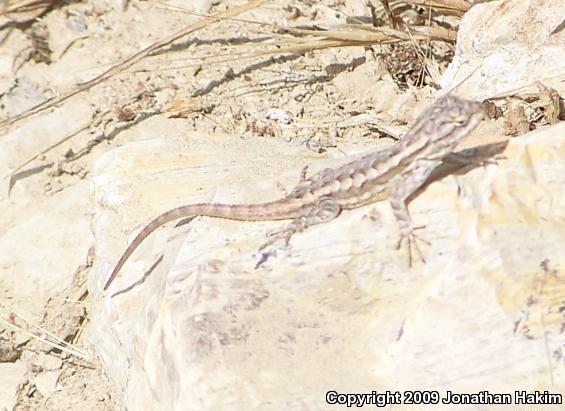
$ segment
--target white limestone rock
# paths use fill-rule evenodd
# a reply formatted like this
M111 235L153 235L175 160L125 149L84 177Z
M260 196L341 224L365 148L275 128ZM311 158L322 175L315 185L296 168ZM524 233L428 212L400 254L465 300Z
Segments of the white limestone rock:
M499 164L475 168L461 175L451 175L431 184L409 206L415 225L427 224L420 234L432 244L424 248L426 263L407 268L406 249L396 250L398 231L390 206L385 202L346 212L330 223L313 227L294 237L289 248L280 250L257 270L257 251L266 233L285 223L249 223L203 218L181 227L162 230L139 248L112 287L112 293L140 280L161 254L165 255L144 282L113 298L104 295L91 337L113 383L131 409L224 409L237 404L237 409L326 409L325 392L334 388L344 392L424 389L462 392L532 390L542 387L561 393L564 368L555 353L563 343L559 305L565 290L558 274L565 261L562 244L565 209L565 125L561 123L511 140ZM99 290L126 242L110 240L119 225L134 233L131 214L139 225L171 206L194 201L255 202L277 197L275 183L284 168L283 153L269 160L273 171L262 168L263 158L252 165L245 181L246 168L228 164L245 144L235 139L225 141L223 152L217 150L219 142L192 138L188 146L153 141L129 144L101 161L94 188L100 207L94 227L100 247L91 288ZM131 205L141 201L146 205L141 219ZM209 194L216 184L227 190L214 196ZM330 161L316 160L312 168L324 168ZM261 144L262 149L276 151L270 144ZM297 177L284 174L284 183ZM112 209L127 218L123 223Z
M563 76L565 69L565 31L563 27L563 17L565 13L565 3L561 0L507 0L489 2L475 5L465 15L459 29L455 56L440 82L443 88L449 90L457 86L457 94L480 100L507 93L526 86L531 86L538 81L557 90L561 96L565 95L565 80ZM530 87L520 92L530 91Z

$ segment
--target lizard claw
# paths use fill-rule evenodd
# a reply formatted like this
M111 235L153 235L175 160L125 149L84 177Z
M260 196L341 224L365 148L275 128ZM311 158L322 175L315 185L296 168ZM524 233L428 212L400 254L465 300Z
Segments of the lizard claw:
M270 233L267 236L267 240L259 247L258 251L260 252L271 245L280 240L284 239L285 246L289 246L288 245L292 236L292 235L299 231L301 231L293 225L291 225L281 230Z
M258 252L261 253L261 257L260 261L256 264L255 268L258 268L267 261L270 256L275 254L271 251L263 252L266 248L270 246L276 242L283 239L286 248L288 246L291 238L294 234L301 231L305 228L306 224L305 220L302 218L297 218L292 223L281 230L270 233L267 236L267 240L259 247Z
M261 257L255 266L255 270L256 269L260 268L271 256L275 255L276 251L267 251L263 252L265 249L281 239L284 239L285 247L289 245L290 239L294 233L288 226L286 229L270 233L267 235L268 239L259 247L258 251L261 255Z
M261 252L268 247L276 242L280 239L282 238L282 236L281 232L272 232L274 233L270 233L267 235L267 239L258 249L258 251Z
M417 251L418 256L422 263L426 262L422 252L418 244L418 240L428 245L432 245L429 241L417 236L414 232L425 228L425 224L421 226L413 227L409 227L403 231L399 240L396 248L400 249L403 241L406 240L408 249L409 267L412 267L412 246Z

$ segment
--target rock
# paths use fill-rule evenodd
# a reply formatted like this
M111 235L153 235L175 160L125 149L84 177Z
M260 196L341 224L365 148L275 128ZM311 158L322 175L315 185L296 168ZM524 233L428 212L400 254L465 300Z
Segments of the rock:
M44 371L51 371L58 370L62 367L63 363L61 359L53 355L43 354L45 353L37 352L33 359L34 366L38 367Z
M43 397L47 399L57 390L57 383L61 375L62 371L47 371L39 373L35 376L35 385Z
M320 162L320 158L305 150L298 156L294 147L272 139L263 139L259 145L237 138L201 136L192 134L178 139L139 141L110 152L98 162L93 189L98 207L93 227L97 237L95 264L91 273L91 288L96 295L101 286L126 243L123 229L129 236L137 225L146 223L153 216L178 204L199 201L258 202L281 196L277 181L289 188L296 184L300 168L308 162L317 168L349 160L342 151L335 151L341 158ZM129 318L139 325L143 336L132 331L129 323L114 322L118 313L113 305L125 299L104 299L101 311L94 309L93 327L90 338L117 389L129 385L125 393L127 398L148 387L142 364L136 361L127 366L129 354L144 356L145 342L151 332L144 320ZM277 228L277 223L250 224L209 220L203 225L189 228L208 231L206 236L199 236L199 248L209 248L224 259L246 244L245 261L254 265L258 257L253 255L269 229ZM145 263L154 264L153 256L158 255L166 248L170 233L161 230L139 249L112 287L113 291L126 287L139 279ZM143 315L144 307L158 303L161 288L150 285L165 278L160 275L151 275L146 285L136 288L136 292L147 293L145 298L130 300L129 316ZM173 259L185 237L176 235L185 232L186 227L174 229L173 250L165 260ZM152 118L144 126L143 133L162 128L163 118ZM151 402L142 394L134 407L151 407ZM228 235L231 241L229 248L218 247ZM159 265L159 270L172 268L168 263ZM193 256L198 256L198 250L186 250ZM144 262L139 257L145 255L149 259ZM144 204L144 208L137 207L140 201ZM122 343L129 347L124 352ZM260 295L262 286L257 282Z
M27 365L23 362L18 362L12 363L0 363L0 409L11 410L16 405L18 390L27 380L26 376L28 369Z
M270 108L267 112L265 116L268 119L273 120L285 125L289 124L293 121L292 120L289 114L285 111L281 109L277 108Z
M457 51L453 61L444 74L440 83L444 89L449 90L457 86L458 94L483 99L506 93L539 81L557 90L561 96L565 95L565 84L562 80L562 75L565 71L565 32L563 28L563 17L565 13L565 3L561 0L509 0L483 3L473 6L461 22L457 40Z
M554 374L563 372L561 362L547 363L546 334L551 348L561 346L559 300L565 289L555 274L565 262L562 250L565 174L565 123L561 123L511 140L499 165L480 166L461 175L451 175L431 184L409 206L416 224L428 225L420 234L432 244L425 248L426 263L407 268L406 249L396 250L398 231L390 206L385 202L350 211L327 224L315 226L292 238L289 249L282 249L261 268L254 269L260 257L256 251L266 233L285 224L272 222L248 223L203 218L174 229L162 230L141 247L112 286L113 293L140 280L152 265L157 264L144 282L113 298L102 299L91 338L116 389L131 409L150 409L157 406L180 409L224 409L235 402L242 408L279 409L296 406L300 409L325 409L323 399L328 388L338 387L349 392L370 392L374 389L478 392L486 386L497 392L512 392L516 388L550 387L550 366ZM228 173L211 164L227 164L239 140L231 139L222 151L203 140L182 150L156 141L128 145L101 160L95 186L99 208L94 228L100 245L99 266L93 268L93 289L98 291L125 244L123 240L104 247L114 236L109 227L142 223L171 206L193 201L254 202L276 197L273 189L284 160L271 159L273 177L256 176L243 180L243 167L232 167ZM206 194L217 185L228 190L213 197L193 194L203 187ZM129 204L141 201L147 206L141 219ZM329 161L310 161L315 170L326 167ZM126 220L121 224L112 209L120 210ZM269 196L259 192L270 186ZM268 172L257 163L253 168ZM521 364L510 370L508 364ZM561 392L558 385L551 392Z

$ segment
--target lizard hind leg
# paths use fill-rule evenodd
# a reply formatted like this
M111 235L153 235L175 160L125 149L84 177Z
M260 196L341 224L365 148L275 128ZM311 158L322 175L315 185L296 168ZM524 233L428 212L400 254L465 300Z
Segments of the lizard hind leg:
M259 248L259 252L283 238L286 246L294 234L302 231L310 226L327 222L337 217L341 211L341 208L337 202L329 196L321 199L315 204L312 205L308 211L296 218L286 227L279 231L269 234L267 241Z

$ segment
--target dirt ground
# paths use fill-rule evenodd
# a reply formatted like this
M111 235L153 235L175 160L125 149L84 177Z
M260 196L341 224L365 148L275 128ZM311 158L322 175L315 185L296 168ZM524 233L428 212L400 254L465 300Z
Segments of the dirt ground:
M282 32L282 27L328 27L344 24L372 24L371 8L360 1L325 0L320 2L305 1L269 2L245 14L217 23L208 22L205 27L154 53L126 71L60 104L70 121L43 126L50 137L42 142L43 133L21 137L21 144L3 181L3 215L0 219L0 237L40 204L48 208L65 192L81 185L88 186L93 164L104 153L127 142L121 132L155 115L183 118L191 129L202 132L246 135L259 145L262 139L276 138L319 154L352 141L393 141L416 115L414 96L428 94L454 54L454 44L440 41L429 44L411 42L332 48L325 46L313 51L292 51L302 37ZM5 23L0 29L0 119L7 119L89 80L157 40L211 14L221 13L238 3L230 1L171 2L117 1L94 0L89 2L57 1L41 16L17 23ZM84 238L86 253L80 265L52 274L68 280L48 287L37 295L0 278L1 323L0 328L0 363L25 365L25 370L14 369L15 392L5 394L16 410L37 409L118 409L108 382L84 336L89 320L88 269L92 262L92 239ZM42 117L45 113L24 119L1 130L0 137ZM417 8L406 10L403 18L415 21L426 17L426 10ZM3 277L23 275L3 265ZM88 223L90 210L87 202L79 218ZM444 21L456 27L459 16L447 16ZM54 347L47 332L59 338Z

